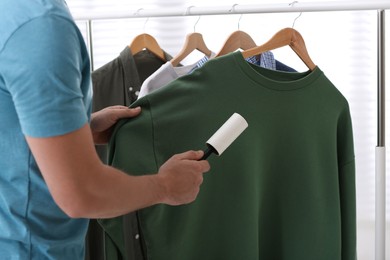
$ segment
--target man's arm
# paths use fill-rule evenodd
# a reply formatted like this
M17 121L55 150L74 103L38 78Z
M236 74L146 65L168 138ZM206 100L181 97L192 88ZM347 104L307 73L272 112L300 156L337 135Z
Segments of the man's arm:
M46 138L40 138L26 137L27 141L45 180L54 199L61 209L71 217L96 218L106 218L118 216L144 207L159 203L164 203L172 205L178 205L192 202L196 197L203 179L203 173L208 171L210 167L208 161L197 161L204 153L200 151L190 151L173 156L161 167L158 174L142 176L131 176L109 166L104 165L99 159L96 153L90 128L87 123L82 128L65 135Z

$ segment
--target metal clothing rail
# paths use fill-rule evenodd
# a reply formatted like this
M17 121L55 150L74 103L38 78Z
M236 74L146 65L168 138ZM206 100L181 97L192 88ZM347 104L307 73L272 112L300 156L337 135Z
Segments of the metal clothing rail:
M375 260L385 260L386 222L386 160L385 137L385 10L390 8L390 0L366 0L364 1L342 1L312 2L301 3L297 1L290 3L243 5L204 7L190 6L184 10L181 8L164 8L147 10L142 8L132 12L128 10L123 10L112 13L75 14L73 19L87 21L88 41L91 58L91 65L93 65L92 20L111 19L117 19L161 17L188 16L213 15L246 14L277 13L306 12L352 11L374 10L378 10L378 50L377 54L378 66L378 75L377 88L378 94L377 105L377 145L375 151L375 231Z
M341 11L374 10L379 10L390 9L390 0L367 0L365 1L338 1L316 2L301 2L296 1L288 3L244 5L236 4L232 6L210 6L206 7L196 6L190 6L183 10L183 8L177 8L141 9L130 11L132 10L119 10L114 13L107 12L90 14L75 14L74 17L77 20L89 20L112 19L140 18L145 17L161 17L184 16L215 15L240 14L271 13L305 12Z
M378 133L377 146L375 150L376 179L375 182L375 254L375 260L385 260L386 250L386 174L386 160L385 137L385 10L378 10L378 58L377 56L378 63L378 96L377 100L378 104L377 108L378 110L378 118L377 122L378 126Z

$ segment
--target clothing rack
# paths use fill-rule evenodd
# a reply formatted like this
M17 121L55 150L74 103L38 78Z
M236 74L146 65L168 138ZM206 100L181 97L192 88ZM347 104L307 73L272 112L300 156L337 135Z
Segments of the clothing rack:
M96 13L92 15L86 14L78 14L74 15L75 20L85 20L87 25L88 36L88 42L91 58L91 64L93 64L93 57L92 52L93 48L92 25L92 20L113 19L118 19L160 17L189 16L214 15L245 14L276 13L307 12L351 11L378 10L378 19L377 23L378 33L378 44L377 59L378 63L377 86L377 145L375 151L375 209L375 260L385 260L386 222L386 160L385 137L385 10L390 8L390 0L366 0L364 1L341 1L311 2L301 3L297 1L290 3L267 4L245 5L236 4L232 6L218 6L204 7L190 6L185 9L179 8L139 9L134 11L124 10L113 13Z
M227 6L210 6L206 7L196 6L190 6L183 10L183 8L168 8L150 9L126 10L115 11L115 13L106 12L98 13L91 15L83 13L84 14L77 14L73 17L77 20L90 20L113 19L141 18L156 17L190 16L209 15L245 14L268 13L280 13L303 12L343 11L374 10L381 10L390 9L390 1L386 0L371 0L360 1L337 1L315 2L301 2L296 1L288 3L266 4L242 5L238 4Z

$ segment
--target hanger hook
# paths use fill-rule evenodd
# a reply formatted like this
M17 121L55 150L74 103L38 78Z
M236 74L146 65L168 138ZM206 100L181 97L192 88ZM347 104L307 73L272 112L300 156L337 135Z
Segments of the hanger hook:
M189 6L188 8L187 6L185 13L184 14L185 16L190 15L190 9L195 6ZM200 14L197 20L194 25L194 33L196 30L196 26L198 23L200 19Z
M190 9L195 6L191 6L187 7L187 8L184 14L186 16L190 14Z
M292 28L294 28L295 23L298 18L302 15L302 12L300 12L300 14L294 19L293 23Z
M296 20L302 15L302 12L300 12L300 13L294 20L292 26L292 28L294 28ZM289 6L294 7L295 4L299 2L297 1L293 1L293 2L289 4Z
M241 14L238 21L238 25L237 26L238 30L240 30L240 22L242 18L243 14Z
M229 11L229 12L234 13L236 12L235 7L239 5L237 4L233 4L230 10ZM240 22L242 18L243 14L241 14L238 21L237 25L238 31L240 28Z
M229 11L229 12L234 13L235 13L235 7L239 4L233 4L230 10Z
M194 32L196 32L196 25L197 25L199 21L201 16L199 15L197 20L194 25Z
M146 25L149 20L149 18L148 16L144 23L143 30L145 33L146 29Z
M143 8L139 8L134 14L134 16L138 16L139 15L141 10L143 10ZM145 31L146 25L149 19L149 18L148 16L144 23L143 28L144 33Z
M139 15L141 10L143 10L143 8L139 8L134 14L134 16L138 16Z

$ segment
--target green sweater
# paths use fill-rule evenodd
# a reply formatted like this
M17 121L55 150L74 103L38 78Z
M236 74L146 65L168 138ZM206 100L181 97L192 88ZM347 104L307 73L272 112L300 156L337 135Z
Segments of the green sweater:
M211 60L201 68L138 100L133 106L142 106L141 116L119 122L110 144L110 164L129 173L136 175L156 173L161 165L172 155L191 149L205 149L205 141L235 112L241 114L250 125L220 157L213 155L209 158L212 170L206 174L197 200L189 205L179 206L156 205L139 211L139 222L148 259L169 260L280 260L354 260L356 256L355 171L351 118L347 101L317 66L313 72L293 73L268 70L246 62L240 53L236 52ZM121 225L120 218L100 221L107 233L113 237L114 244L123 250L123 238L120 234Z

